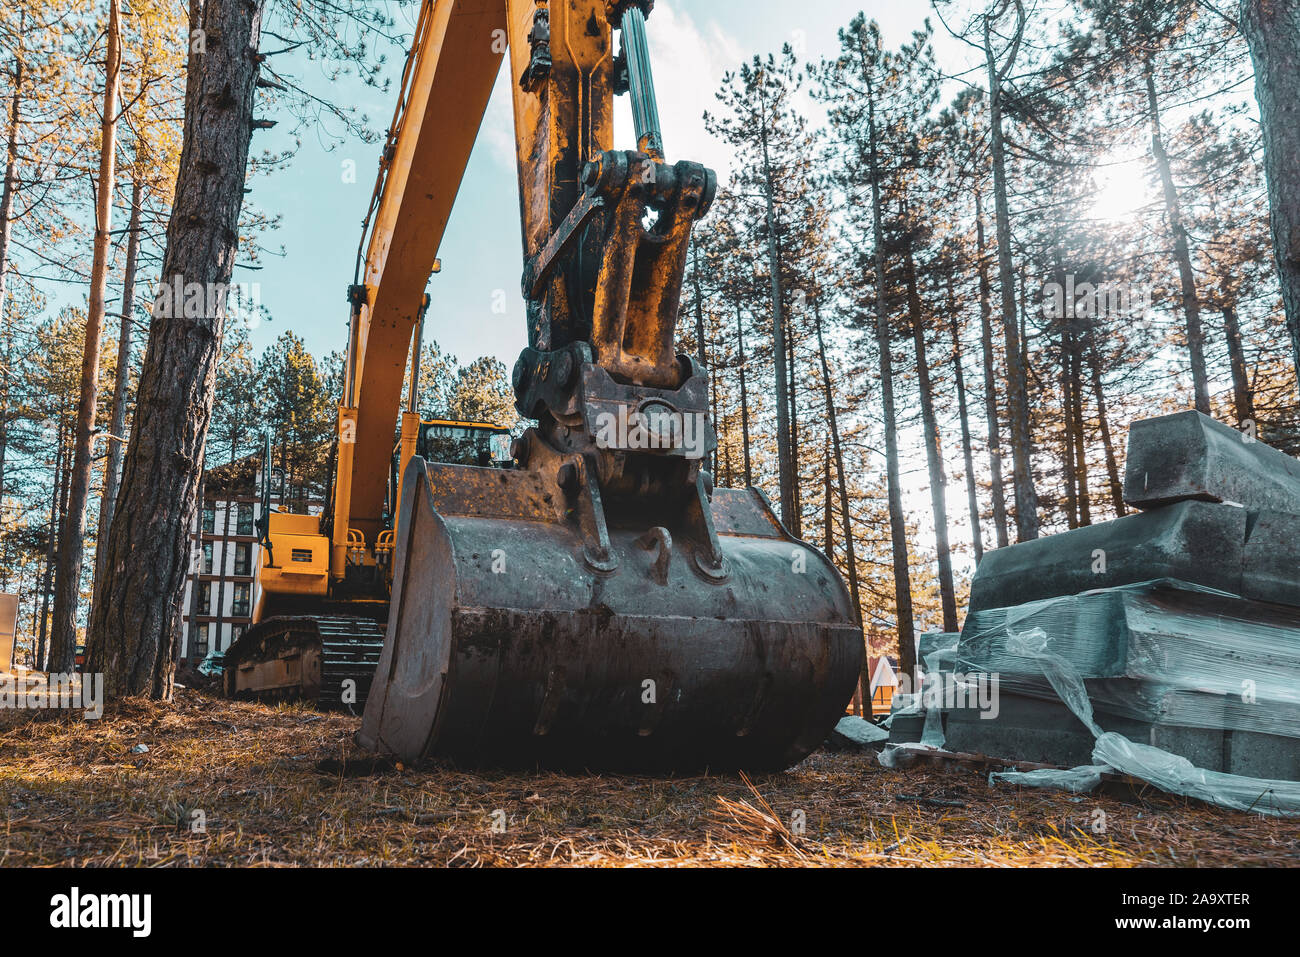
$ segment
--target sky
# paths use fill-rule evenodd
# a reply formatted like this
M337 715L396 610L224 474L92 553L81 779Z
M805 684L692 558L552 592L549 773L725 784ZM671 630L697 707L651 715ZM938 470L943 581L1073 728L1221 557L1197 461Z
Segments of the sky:
M332 141L322 129L301 130L302 148L289 169L255 178L250 201L280 219L280 227L263 238L263 245L285 255L265 256L258 271L236 268L235 282L254 283L271 319L251 332L258 350L288 329L298 334L318 358L346 346L346 290L351 281L360 232L377 168L379 145ZM861 10L879 21L887 46L898 46L922 25L931 8L920 0L809 0L796 6L776 0L659 0L647 25L668 160L690 159L708 164L724 177L731 163L727 149L707 133L703 120L726 73L757 53L777 52L788 42L806 62L837 51L836 31ZM425 335L466 363L485 354L498 357L511 369L526 341L523 301L519 293L522 259L508 70L502 69L440 251L443 269L430 283L432 302ZM393 113L394 99L352 81L330 86L318 64L301 60L291 64L296 81L342 102L354 102L381 130ZM616 148L635 147L628 99L620 96L616 105ZM940 57L966 54L957 43L943 34L935 39ZM254 149L275 148L287 142L288 131L255 138ZM344 169L355 165L355 183L345 183ZM393 54L390 65L399 69L402 54Z

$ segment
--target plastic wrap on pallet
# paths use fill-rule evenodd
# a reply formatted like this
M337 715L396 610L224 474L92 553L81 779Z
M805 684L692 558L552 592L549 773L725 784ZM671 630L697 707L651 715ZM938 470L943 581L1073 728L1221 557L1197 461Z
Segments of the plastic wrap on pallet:
M890 714L881 725L893 731L894 717L925 716L921 739L932 747L942 747L944 741L942 709L926 708L923 680L922 690L914 693L895 693L892 698ZM956 659L956 650L960 636L955 633L931 632L921 636L918 649L924 666L926 681L939 681L941 674L951 673Z
M952 632L926 632L920 636L917 643L918 651L918 656L928 669L930 656L943 651L955 649L960 639L960 633ZM939 659L939 667L952 667L952 658Z
M1120 717L1184 727L1234 730L1300 738L1300 611L1248 601L1227 593L1166 579L977 613L968 622L957 652L956 670L999 674L1003 691L1051 701L1057 697L1037 666L1008 645L1008 635L1037 629L1051 636L1051 649L1081 677L1095 710Z
M1011 783L1018 786L1062 790L1078 794L1091 792L1099 786L1107 768L1095 765L1066 770L1048 769L1039 769L1021 772L994 772L989 775L990 784L1001 782Z
M891 701L891 710L890 719L899 715L917 715L922 713L921 693L895 693Z
M1232 809L1276 816L1300 816L1300 782L1253 778L1199 769L1186 759L1154 747L1136 743L1119 734L1104 732L1096 723L1090 697L1080 672L1068 660L1050 650L1051 640L1040 628L1024 632L1007 632L1005 647L1007 653L1036 662L1064 704L1086 725L1096 738L1092 767L1057 771L1003 772L992 775L989 780L1040 787L1056 787L1079 793L1094 774L1100 784L1100 774L1110 770L1147 782L1167 792L1187 796Z
M931 639L929 644L922 643L922 650L926 681L941 682L945 680L952 680L950 676L954 669L957 657L960 635L953 633L931 633L925 637ZM941 707L929 707L925 712L925 720L921 743L925 746L940 749L944 747L946 740L943 722L943 711ZM923 683L922 696L924 700L925 688Z
M904 767L909 763L905 760L909 754L915 754L919 752L932 752L938 749L930 745L914 742L901 744L888 744L877 756L877 762L883 767L892 769Z

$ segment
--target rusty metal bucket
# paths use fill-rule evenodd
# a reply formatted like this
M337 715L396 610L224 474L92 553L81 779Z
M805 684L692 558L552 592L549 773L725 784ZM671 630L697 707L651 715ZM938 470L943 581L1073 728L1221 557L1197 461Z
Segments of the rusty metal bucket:
M434 465L415 458L406 472L395 561L393 601L386 640L358 739L363 746L415 763L432 758L470 766L657 771L724 769L779 770L795 764L820 745L846 708L862 666L864 645L839 574L821 553L790 538L759 493L718 489L712 499L713 518L725 558L725 577L701 573L694 545L678 529L650 529L610 518L610 563L597 570L554 479L542 471L501 471Z

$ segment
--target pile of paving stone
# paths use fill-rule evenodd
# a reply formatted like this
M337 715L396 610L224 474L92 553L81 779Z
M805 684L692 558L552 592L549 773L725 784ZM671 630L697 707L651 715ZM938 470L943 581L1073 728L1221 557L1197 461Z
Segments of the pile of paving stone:
M1199 768L1261 778L1300 781L1300 462L1245 434L1193 411L1135 423L1130 430L1124 501L1139 511L1124 518L988 553L979 567L952 669L967 684L998 675L994 708L944 707L941 726L946 749L1065 766L1088 765L1096 736L1061 699L1038 655L1025 653L1026 646L1042 647L1058 667L1082 678L1098 727L1186 758ZM923 720L895 717L893 741L914 740Z

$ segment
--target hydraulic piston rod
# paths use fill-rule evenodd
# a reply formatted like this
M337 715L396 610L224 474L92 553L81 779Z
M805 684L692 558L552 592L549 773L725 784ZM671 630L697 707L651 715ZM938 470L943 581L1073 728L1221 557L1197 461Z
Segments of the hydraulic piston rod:
M639 150L657 161L663 161L665 156L662 132L656 99L646 31L646 21L640 8L633 6L624 11L622 23L623 52L627 63L630 92L635 127Z

